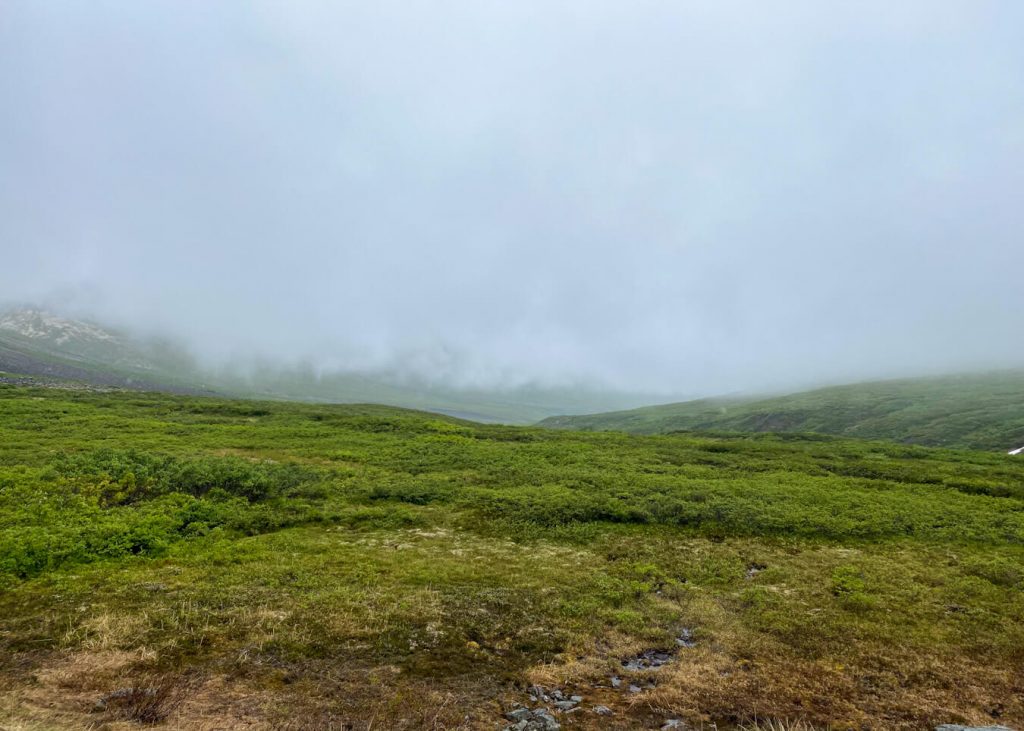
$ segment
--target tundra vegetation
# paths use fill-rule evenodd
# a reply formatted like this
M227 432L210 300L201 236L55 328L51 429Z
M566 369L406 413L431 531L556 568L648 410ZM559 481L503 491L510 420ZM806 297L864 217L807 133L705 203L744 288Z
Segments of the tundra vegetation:
M740 432L813 432L936 446L1007 451L1024 445L1024 370L1016 369L977 374L871 382L829 387L780 396L715 398L645 407L631 410L573 416L550 417L541 422L544 427L586 430L612 430L643 434L701 430Z
M0 727L18 729L85 728L128 729L145 723L187 729L269 728L302 729L500 728L536 684L584 697L576 710L557 715L563 729L658 728L670 717L708 728L918 729L949 722L1024 726L1024 459L989 452L948 450L807 434L688 434L637 436L487 425L381 406L269 403L183 396L0 385Z

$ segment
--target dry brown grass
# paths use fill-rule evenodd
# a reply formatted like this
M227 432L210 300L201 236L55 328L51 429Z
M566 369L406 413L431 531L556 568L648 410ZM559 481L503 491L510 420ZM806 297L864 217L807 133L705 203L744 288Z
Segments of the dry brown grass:
M134 685L118 689L104 696L93 710L113 719L123 719L145 725L155 725L167 720L182 703L186 690L172 676L143 677Z
M69 646L77 642L84 649L94 652L109 651L137 647L140 634L149 624L149 619L145 613L104 612L88 618L75 628L67 630L61 639L61 646ZM136 651L145 654L145 650Z
M938 667L930 671L945 681L922 686L923 675L915 675L912 682L865 682L867 667L841 669L794 658L731 655L720 639L680 653L677 662L647 674L658 686L635 695L608 687L608 675L622 672L618 661L641 648L621 635L582 654L531 668L518 685L471 677L432 680L410 677L396 667L345 668L324 660L289 669L251 670L243 676L210 675L199 678L147 673L148 653L107 650L54 654L41 663L32 677L0 694L0 728L4 731L39 731L43 729L105 729L123 731L146 723L186 731L279 729L283 731L369 731L385 729L494 730L504 710L527 699L523 688L529 683L572 689L585 697L582 711L562 718L565 729L620 729L658 727L667 717L686 719L694 728L741 729L748 731L820 731L917 729L952 720L974 723L993 723L992 717L957 715L953 708L1002 702L1005 718L1019 718L1019 680L978 666ZM602 718L589 711L597 703L613 708L614 716ZM929 668L906 665L908 673L926 673ZM96 705L104 697L108 703L98 711Z
M827 731L820 727L816 727L800 720L793 721L789 720L755 720L753 723L743 726L741 731Z
M496 685L471 679L454 679L443 683L403 677L398 667L338 668L325 661L289 671L270 669L262 673L252 672L241 678L215 674L199 678L140 670L147 665L148 654L119 651L82 651L39 656L35 673L0 690L0 731L53 731L59 729L126 731L144 725L186 731L368 731L431 729L441 731L489 729L501 715Z
M826 659L811 660L769 638L755 636L722 614L703 607L705 638L696 648L680 650L674 662L659 669L626 675L619 661L647 647L634 638L613 634L566 657L564 662L534 667L527 672L528 682L553 687L573 687L587 698L587 704L600 703L617 711L614 720L578 719L573 728L629 728L635 723L672 717L685 719L695 727L757 729L764 731L918 730L953 721L983 725L1024 718L1024 672L1017 673L958 655L946 657L937 650L928 653L887 645L864 644L849 648L842 666ZM622 676L623 682L653 680L658 686L634 695L609 688L609 675Z
M196 679L138 669L153 658L149 651L80 651L71 653L53 653L40 661L36 671L29 676L16 679L0 694L0 728L4 731L35 731L39 729L104 729L109 731L136 728L141 724L203 731L271 728L247 710L253 705L245 700L258 697L258 693L229 686L215 679Z
M38 731L42 729L137 729L140 721L162 721L162 727L187 731L445 729L500 729L504 710L528 700L525 688L531 684L570 689L586 698L579 711L561 718L565 730L657 728L668 718L684 719L695 729L779 731L915 731L945 722L1018 725L1024 717L1024 676L1005 661L990 664L955 645L887 642L866 632L853 643L815 628L828 611L791 588L814 583L800 576L759 587L785 599L786 611L811 618L796 625L815 642L812 650L785 624L758 627L743 613L740 590L692 591L649 598L648 625L612 625L587 619L575 625L559 655L529 666L507 664L506 631L545 631L544 615L521 615L476 648L476 655L431 674L436 665L408 666L410 660L448 663L442 635L462 621L473 622L483 607L452 603L444 582L338 588L328 581L329 600L310 609L282 592L245 594L254 579L246 572L218 602L200 602L187 589L200 571L157 564L130 575L125 595L109 595L92 604L68 604L69 614L39 626L38 638L48 626L64 651L29 651L0 676L0 728L4 731ZM539 565L570 566L582 573L589 569L587 554L571 547L521 546L501 540L485 540L439 528L349 535L334 529L311 535L317 547L334 542L368 552L392 575L418 560L442 561L456 549L465 565L529 566L512 583L537 582L531 590L539 597L558 583L532 575ZM659 644L673 625L697 629L698 646L679 650L674 662L657 670L627 675L620 661ZM154 689L166 682L168 694L148 709L149 692L125 694L125 703L93 712L98 700L121 689ZM415 626L392 655L375 643L384 629ZM628 680L650 678L657 687L635 694L608 687L612 673ZM809 568L846 549L825 548L803 559ZM275 553L258 564L263 568L294 559ZM592 713L596 703L614 710L609 718ZM855 630L857 614L835 614L848 623ZM785 558L777 555L767 561L777 567ZM322 563L305 570L320 575ZM142 590L152 582L160 591Z

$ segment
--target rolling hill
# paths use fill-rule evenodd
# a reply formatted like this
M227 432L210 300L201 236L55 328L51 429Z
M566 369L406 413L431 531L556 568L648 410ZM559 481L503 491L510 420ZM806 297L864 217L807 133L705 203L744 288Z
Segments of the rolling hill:
M755 398L729 398L707 399L580 416L557 416L540 421L540 427L649 434L683 431L769 432L810 432L935 446L998 450L1006 451L1024 445L1024 369L980 374L882 381L823 388L782 396Z

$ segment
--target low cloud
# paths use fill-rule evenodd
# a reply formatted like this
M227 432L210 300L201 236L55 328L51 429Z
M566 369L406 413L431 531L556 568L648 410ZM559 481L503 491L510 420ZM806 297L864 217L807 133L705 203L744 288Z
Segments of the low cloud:
M48 1L9 5L0 18L0 221L0 297L45 302L129 327L181 337L210 363L255 356L332 368L389 369L455 385L600 384L619 389L694 394L1024 364L1022 263L1024 220L1024 49L1018 41L1024 8L1013 2L785 3L440 2L218 4L181 2L68 4Z

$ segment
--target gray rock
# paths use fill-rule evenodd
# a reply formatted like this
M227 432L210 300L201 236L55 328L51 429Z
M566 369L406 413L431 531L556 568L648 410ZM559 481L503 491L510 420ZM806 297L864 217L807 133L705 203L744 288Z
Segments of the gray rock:
M540 727L546 731L558 731L561 727L557 720L545 709L539 709L534 712L534 719L544 724Z
M532 718L533 714L530 710L524 707L520 707L506 713L505 716L508 720L516 722L523 721L527 721Z
M984 726L976 727L953 724L944 724L935 728L935 731L1012 731L1014 730L1004 726Z
M583 696L577 695L573 695L568 699L576 703L580 703L584 700Z
M543 707L532 710L525 708L517 708L505 714L507 719L517 721L512 725L505 727L504 731L558 731L561 726L548 709Z
M668 719L661 727L661 731L668 731L672 729L686 729L687 725L682 721L678 719Z
M563 711L567 711L571 710L577 706L578 702L570 700L561 700L553 703L553 706L557 709Z
M640 687L634 684L631 684L628 689L630 693L639 693L643 690Z
M613 676L610 678L611 686L614 688L620 688L622 680L617 676Z
M643 652L633 657L621 661L622 666L628 671L639 671L653 669L657 669L671 662L673 658L670 653L658 650L651 649Z
M595 705L592 710L595 714L603 716L608 716L613 715L613 711L609 708L603 705Z
M549 700L546 690L543 686L536 685L531 687L527 690L534 702L541 701L545 701Z
M683 648L693 648L696 644L691 630L687 628L683 628L680 632L676 639L676 646Z

